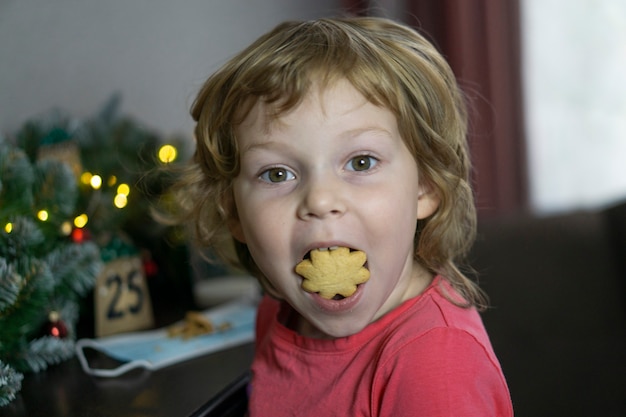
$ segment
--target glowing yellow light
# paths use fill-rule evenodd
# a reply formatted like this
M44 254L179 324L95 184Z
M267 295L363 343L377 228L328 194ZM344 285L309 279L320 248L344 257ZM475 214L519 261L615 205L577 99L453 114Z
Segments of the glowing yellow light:
M81 214L74 219L74 225L78 228L82 228L87 224L88 220L88 216L85 214Z
M80 181L84 184L90 184L92 176L92 174L91 173L86 171L87 172L82 173L80 179Z
M164 163L170 163L176 159L177 155L177 150L174 146L166 144L161 147L158 152L158 156L160 161Z
M109 177L107 181L107 185L110 187L114 186L117 182L117 177L114 175L113 175Z
M102 184L102 178L98 175L93 175L90 180L90 184L92 187L92 188L96 190L100 188Z
M114 199L113 204L118 208L124 208L127 204L127 196L123 194L117 194Z
M13 227L12 222L11 224L10 222L5 225L4 229L6 233L11 233L13 229Z
M63 235L68 236L71 234L72 230L72 226L70 222L68 221L66 221L61 224L60 230Z
M130 192L130 187L127 185L129 184L121 183L117 188L117 193L126 196L128 196Z
M47 221L49 216L48 212L45 210L40 210L37 214L38 219L42 221Z

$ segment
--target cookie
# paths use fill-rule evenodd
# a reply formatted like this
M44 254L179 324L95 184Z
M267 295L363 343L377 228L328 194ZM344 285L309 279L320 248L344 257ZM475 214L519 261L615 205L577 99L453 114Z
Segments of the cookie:
M304 278L301 285L302 289L308 292L315 293L326 299L332 299L338 295L345 297L351 296L357 290L357 285L366 282L370 276L369 270L363 266L367 259L366 254L361 251L352 251L346 247L338 247L340 248L318 249L310 251L310 259L303 260L296 266L295 271Z
M230 323L224 323L218 326L198 312L192 311L188 311L183 322L168 327L167 334L170 338L180 337L185 340L206 334L210 334L215 332L228 330L230 327Z

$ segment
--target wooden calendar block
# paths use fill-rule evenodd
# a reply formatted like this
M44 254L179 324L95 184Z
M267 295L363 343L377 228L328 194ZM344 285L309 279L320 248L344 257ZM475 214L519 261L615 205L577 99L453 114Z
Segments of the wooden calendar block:
M96 281L94 292L95 324L95 333L97 337L101 337L119 333L141 330L153 327L154 323L152 306L149 292L140 257L121 257L107 263Z

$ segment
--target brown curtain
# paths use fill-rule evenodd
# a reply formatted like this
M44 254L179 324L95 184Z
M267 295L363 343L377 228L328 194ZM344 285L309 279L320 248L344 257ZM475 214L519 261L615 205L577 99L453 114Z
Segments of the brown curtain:
M473 179L480 216L486 217L525 210L528 204L527 177L521 87L520 48L520 23L519 0L406 0L404 21L420 30L433 41L448 60L470 101L471 117L470 147L474 166ZM353 14L368 15L369 2L344 0L344 7Z
M527 178L521 91L520 44L520 21L518 0L414 0L408 2L407 22L428 34L447 58L470 100L472 112L470 144L474 166L474 179L479 213L485 216L522 210L527 208Z

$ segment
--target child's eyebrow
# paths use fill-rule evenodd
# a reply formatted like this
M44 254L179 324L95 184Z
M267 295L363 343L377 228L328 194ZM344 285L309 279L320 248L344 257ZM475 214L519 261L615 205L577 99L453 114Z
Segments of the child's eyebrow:
M392 138L393 134L384 128L376 126L365 127L352 129L342 132L338 137L341 139L352 139L367 134L373 134L374 136L381 137ZM285 149L285 143L272 140L259 139L261 140L254 140L241 148L241 153L245 153L250 151L263 150L274 150Z
M391 132L386 129L382 127L374 126L370 126L368 127L358 128L349 130L343 133L342 136L349 137L357 137L361 135L371 133L383 136L392 136Z

